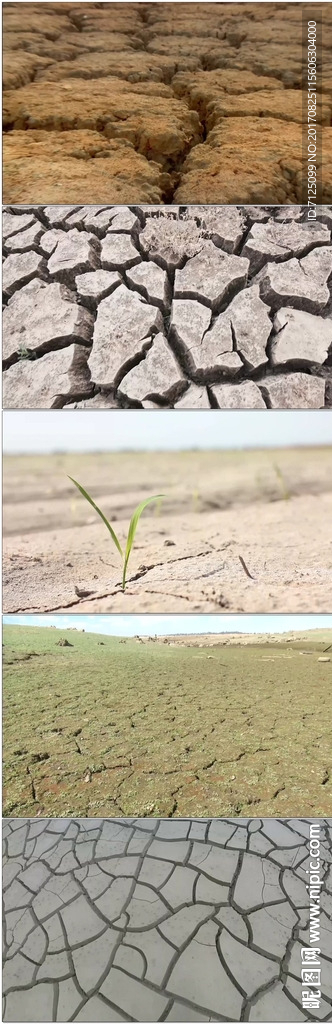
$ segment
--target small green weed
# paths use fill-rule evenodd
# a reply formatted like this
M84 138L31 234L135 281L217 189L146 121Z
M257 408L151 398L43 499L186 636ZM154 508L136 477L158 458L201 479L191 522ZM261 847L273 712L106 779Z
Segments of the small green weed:
M156 502L154 514L157 517L161 516L164 495L159 495L161 496L156 496Z
M289 500L291 495L284 476L283 472L277 464L274 464L274 468L276 475L281 487L282 494L283 500Z
M90 504L101 518L109 532L116 547L122 559L123 566L122 583L122 588L125 592L127 568L139 520L145 508L153 501L160 501L165 495L153 496L144 500L138 505L133 514L129 525L126 546L125 550L123 550L116 534L111 524L101 510L93 500L87 491L73 478L70 475L69 478L74 484L83 496Z
M35 358L35 353L31 352L24 344L21 344L18 348L18 352L19 358L20 360L24 360L33 361Z
M194 489L192 493L192 510L195 514L199 511L200 501L200 493L198 489Z

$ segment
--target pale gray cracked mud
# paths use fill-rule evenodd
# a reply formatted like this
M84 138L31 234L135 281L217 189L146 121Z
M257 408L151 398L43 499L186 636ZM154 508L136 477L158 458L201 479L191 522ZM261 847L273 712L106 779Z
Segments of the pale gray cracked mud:
M321 929L322 1000L318 1011L301 1009L301 948L309 944L309 916L307 887L309 819L116 819L10 819L4 826L4 895L5 917L4 1021L28 1022L47 1021L248 1021L252 1022L331 1021L332 992L331 979L332 946L331 819L321 820L321 860L322 864Z
M5 408L119 408L124 407L202 409L324 408L332 405L332 207L321 207L316 223L307 221L304 207L181 207L52 206L46 207L9 207L4 210L4 250L3 283L6 308L3 319L3 399Z

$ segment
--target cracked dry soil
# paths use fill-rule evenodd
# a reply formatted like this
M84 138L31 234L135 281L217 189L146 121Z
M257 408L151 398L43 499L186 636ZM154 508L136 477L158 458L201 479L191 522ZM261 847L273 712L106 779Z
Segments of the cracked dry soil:
M308 223L305 207L90 207L8 207L3 214L4 255L3 272L4 308L3 321L3 403L5 408L117 408L126 407L193 409L226 408L322 408L332 405L332 207L319 207L316 223Z
M130 3L50 3L4 4L4 201L8 203L36 202L189 203L300 203L303 199L302 112L302 14L308 7L297 3ZM332 81L329 65L332 47L332 13L330 3L322 3L323 92L319 113L322 129L322 203L332 201L332 142L331 119Z
M177 639L125 639L32 626L4 626L4 814L55 816L131 815L163 817L241 815L251 814L272 816L311 813L319 817L329 813L331 797L330 702L332 659L323 653L331 644L331 631L256 638L227 637Z
M86 455L9 456L4 458L4 569L3 598L4 612L90 611L95 612L294 612L332 612L331 471L331 449L327 448L226 452L216 451L96 454ZM130 561L125 594L121 589L121 568L119 556L99 518L66 477L70 474L84 486L114 525L121 543L125 540L131 515L139 502L153 493L166 496L143 514L138 529ZM75 595L75 587L92 594L86 598ZM253 578L247 576L241 557Z
M315 1013L301 1005L301 948L309 945L309 913L306 881L310 863L309 837L312 820L296 818L271 820L266 818L166 821L159 820L87 818L47 819L43 820L10 820L4 824L4 1021L158 1021L267 1021L315 1021ZM322 972L320 1021L331 1020L332 993L329 978L332 953L330 918L331 892L331 819L319 822L322 882L320 915Z

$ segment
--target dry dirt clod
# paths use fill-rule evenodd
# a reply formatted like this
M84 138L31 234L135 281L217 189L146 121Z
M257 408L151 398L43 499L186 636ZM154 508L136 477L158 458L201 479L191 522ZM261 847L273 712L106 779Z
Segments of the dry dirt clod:
M75 594L80 598L86 598L92 595L95 591L81 589L79 588L75 585L74 590L75 588Z

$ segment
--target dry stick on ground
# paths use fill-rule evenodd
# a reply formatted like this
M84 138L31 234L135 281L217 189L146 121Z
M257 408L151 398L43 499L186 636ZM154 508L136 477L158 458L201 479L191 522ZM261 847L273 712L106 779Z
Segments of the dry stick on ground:
M249 571L245 563L243 558L240 555L238 556L242 566L248 578L249 578L254 581L254 578Z

